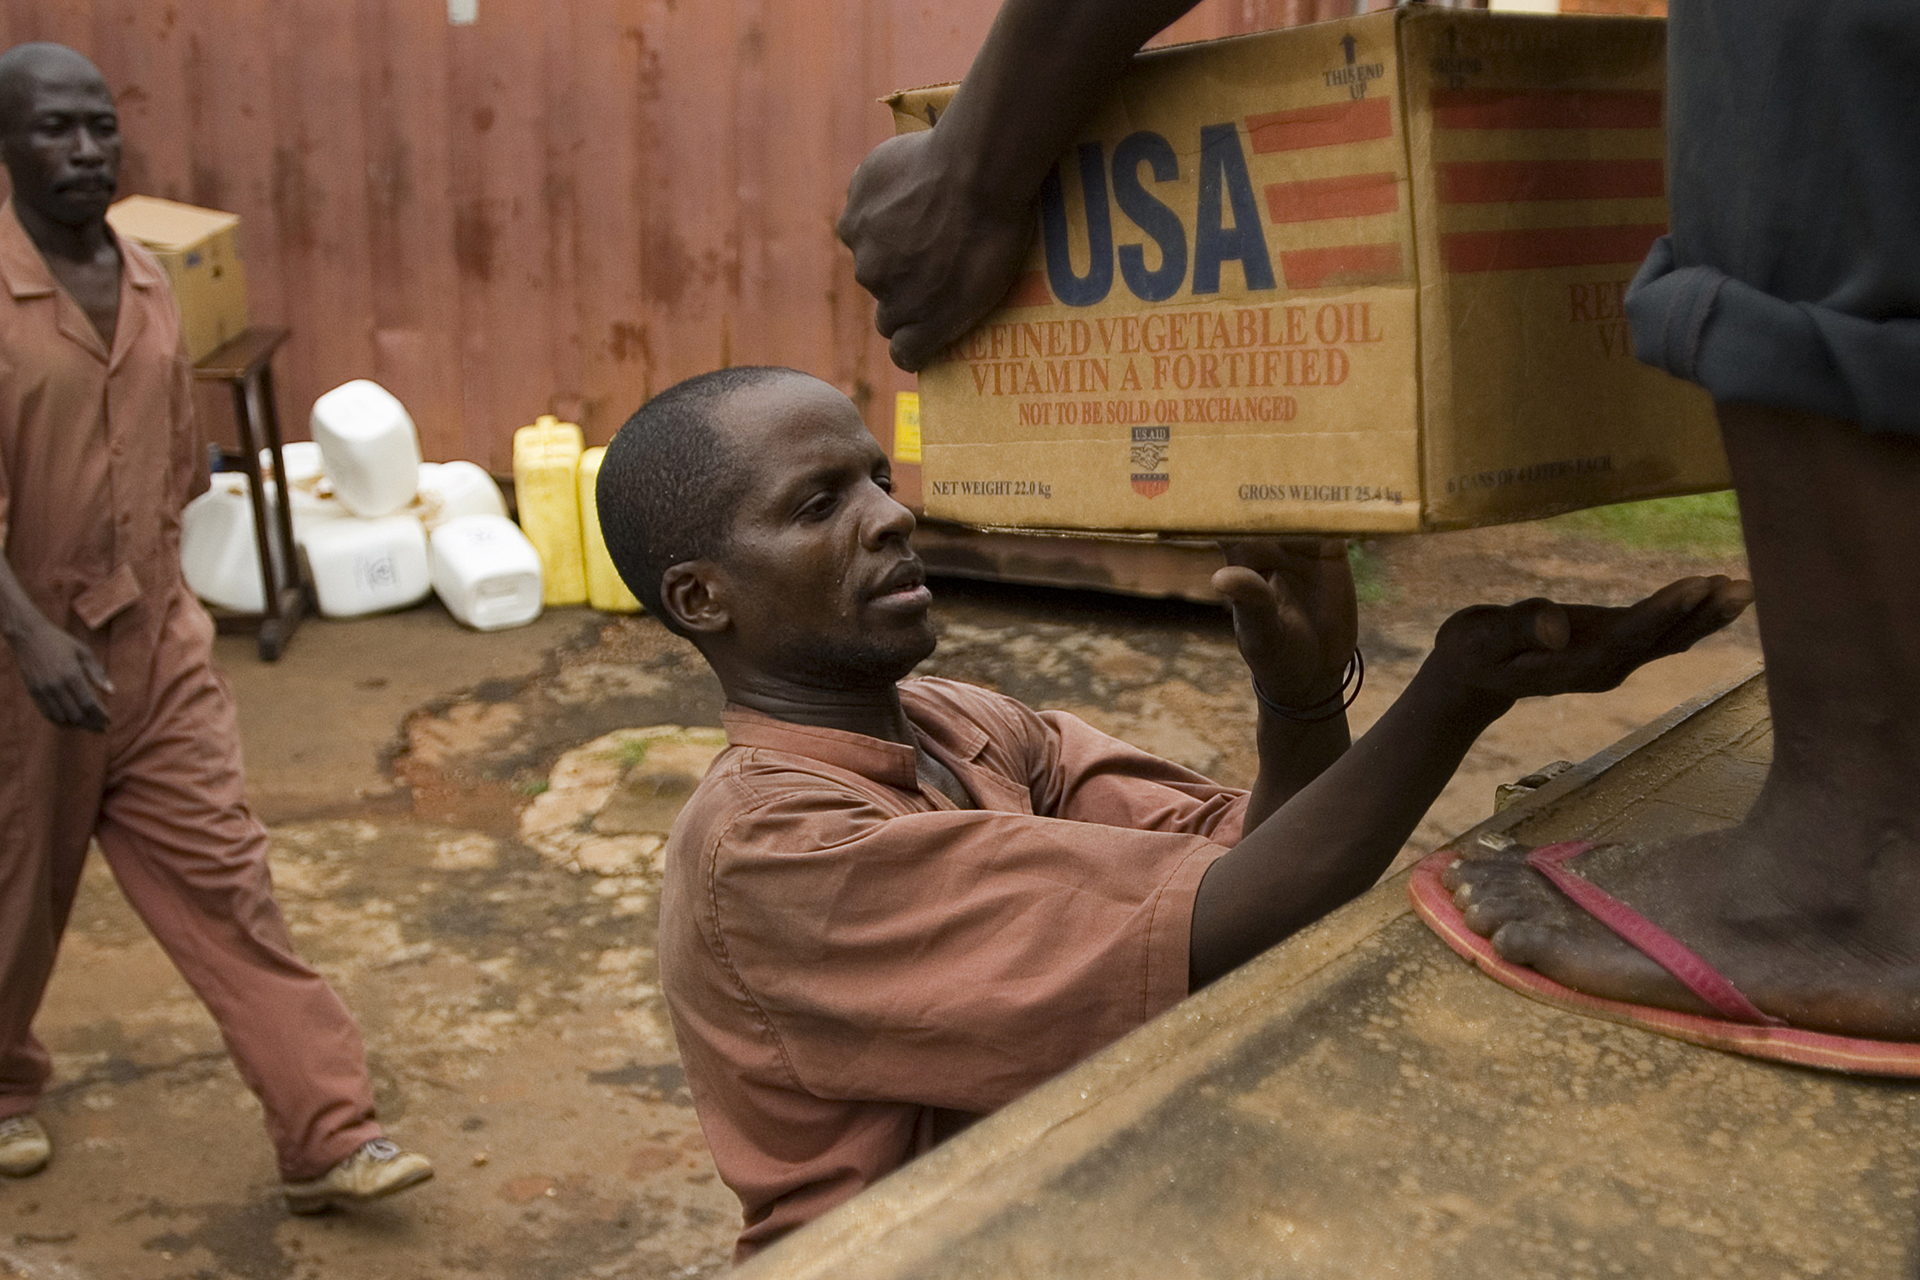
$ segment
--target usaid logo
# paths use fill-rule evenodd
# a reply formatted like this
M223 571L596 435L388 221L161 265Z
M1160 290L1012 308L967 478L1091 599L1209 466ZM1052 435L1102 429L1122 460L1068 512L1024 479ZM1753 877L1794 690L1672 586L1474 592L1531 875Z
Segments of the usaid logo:
M1170 484L1167 461L1170 450L1170 426L1136 426L1131 429L1132 444L1130 458L1132 470L1131 485L1137 492L1150 499L1166 492Z

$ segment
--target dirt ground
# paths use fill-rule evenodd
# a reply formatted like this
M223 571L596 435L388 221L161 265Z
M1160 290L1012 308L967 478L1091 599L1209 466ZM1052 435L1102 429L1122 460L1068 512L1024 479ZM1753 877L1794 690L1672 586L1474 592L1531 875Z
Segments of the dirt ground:
M659 847L675 806L718 744L719 691L692 650L651 621L560 609L521 631L477 636L431 606L389 618L305 626L278 665L259 664L245 638L222 638L219 654L240 698L253 804L273 829L276 883L302 950L332 978L363 1023L381 1113L398 1139L435 1157L439 1176L415 1193L359 1213L297 1220L283 1213L256 1106L228 1065L214 1028L93 861L38 1029L57 1065L42 1111L58 1150L45 1174L0 1184L0 1277L300 1280L310 1277L698 1277L721 1271L737 1226L737 1204L716 1178L690 1107L654 976L653 947ZM1231 782L1250 779L1252 701L1224 613L1206 606L936 582L942 646L926 669L1079 713L1107 730ZM1354 723L1368 725L1411 677L1438 622L1464 603L1541 595L1619 603L1685 572L1739 571L1737 565L1621 550L1532 525L1373 543L1383 599L1362 609L1368 679ZM1753 669L1759 655L1751 617L1691 652L1644 671L1615 693L1523 705L1487 734L1411 843L1426 848L1491 811L1493 788L1557 759L1580 760L1682 700Z

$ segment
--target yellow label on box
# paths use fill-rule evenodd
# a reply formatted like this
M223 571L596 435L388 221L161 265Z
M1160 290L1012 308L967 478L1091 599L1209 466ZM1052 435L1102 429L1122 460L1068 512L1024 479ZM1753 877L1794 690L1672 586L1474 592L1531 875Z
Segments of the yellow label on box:
M919 394L915 392L899 392L896 396L893 461L917 463L922 462Z

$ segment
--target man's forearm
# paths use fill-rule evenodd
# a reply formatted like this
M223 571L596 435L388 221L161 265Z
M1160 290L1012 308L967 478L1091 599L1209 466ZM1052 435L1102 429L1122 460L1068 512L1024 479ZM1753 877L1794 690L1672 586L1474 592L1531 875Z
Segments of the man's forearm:
M1259 772L1250 794L1243 828L1250 833L1342 757L1352 744L1347 718L1344 713L1319 723L1302 723L1281 717L1261 707L1258 713L1257 741Z
M1024 206L1032 200L1049 168L1072 141L1143 43L1193 7L1197 0L1006 0L949 110L939 121L934 140L956 180L980 202L993 207Z
M1190 983L1196 990L1369 888L1390 863L1481 733L1511 706L1511 702L1468 693L1428 664L1368 733L1256 827L1208 870L1197 893L1191 930Z

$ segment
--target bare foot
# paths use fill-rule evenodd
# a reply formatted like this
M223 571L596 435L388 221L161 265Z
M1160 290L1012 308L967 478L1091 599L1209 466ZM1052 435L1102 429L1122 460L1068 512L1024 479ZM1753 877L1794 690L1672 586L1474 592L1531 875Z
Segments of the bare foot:
M1868 893L1855 892L1823 874L1828 852L1817 838L1783 840L1771 829L1782 825L1751 819L1740 827L1675 841L1600 847L1568 864L1567 868L1625 902L1704 958L1761 1010L1798 1028L1879 1039L1920 1041L1920 925L1913 907L1920 884L1910 847L1881 860ZM1671 974L1576 906L1524 861L1524 851L1465 858L1449 869L1445 881L1469 928L1491 940L1498 955L1588 995L1718 1017Z

